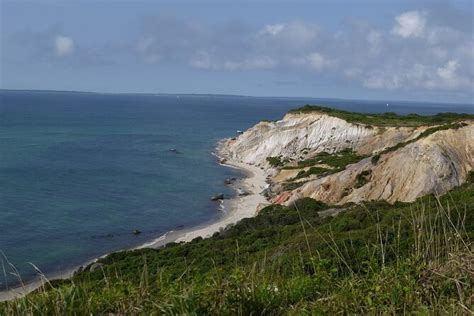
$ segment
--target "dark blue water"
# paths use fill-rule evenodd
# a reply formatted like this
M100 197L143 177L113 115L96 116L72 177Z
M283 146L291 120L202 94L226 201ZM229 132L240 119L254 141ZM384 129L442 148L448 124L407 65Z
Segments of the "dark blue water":
M219 166L211 154L218 140L235 134L236 129L244 130L262 119L279 119L289 109L309 103L321 103L351 110L387 112L386 101L356 101L292 98L257 98L226 96L124 95L54 92L0 91L0 249L26 280L34 277L34 270L27 262L32 262L44 272L49 273L70 269L88 260L115 250L136 246L153 239L170 230L196 225L216 218L219 214L216 205L208 198L217 191L233 195L222 183L225 178L239 175L235 170ZM401 113L435 113L443 111L474 112L472 105L451 106L438 104L391 102L388 110ZM5 287L7 282L0 277L0 289ZM136 236L131 233L137 228L143 233ZM10 276L7 283L13 284L15 280ZM173 148L177 149L179 154L169 151ZM3 257L8 273L8 265Z

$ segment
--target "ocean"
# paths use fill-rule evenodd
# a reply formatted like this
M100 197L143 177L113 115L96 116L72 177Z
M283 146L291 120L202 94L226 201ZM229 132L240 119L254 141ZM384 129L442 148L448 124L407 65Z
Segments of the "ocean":
M229 197L236 194L223 184L225 178L242 176L237 170L220 166L212 154L219 139L235 135L237 130L245 130L261 120L275 120L281 118L289 109L308 104L323 104L349 110L368 112L386 112L430 114L441 112L459 112L474 113L473 105L454 105L414 102L370 101L304 98L286 98L196 95L106 94L71 92L21 91L0 90L0 265L0 290L18 283L18 278L11 275L13 265L25 282L37 275L32 263L47 275L68 270L106 253L138 246L156 238L171 230L190 227L217 219L221 214L218 204L209 200L214 193L222 192ZM140 230L140 235L133 234L133 230Z

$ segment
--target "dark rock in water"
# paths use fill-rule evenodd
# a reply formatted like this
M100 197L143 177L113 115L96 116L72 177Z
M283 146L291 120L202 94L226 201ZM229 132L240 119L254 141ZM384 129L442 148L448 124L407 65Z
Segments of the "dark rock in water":
M141 231L137 229L135 229L134 231L133 229L133 234L136 235L141 234Z
M95 262L97 263L94 263L90 266L89 271L92 272L93 272L103 267L103 264L101 263Z
M220 159L219 163L220 161L220 164L225 164L227 161L227 159L223 158L224 159Z
M229 185L236 181L237 179L234 177L230 178L226 178L224 181L225 184Z
M218 193L220 194L217 194L211 197L212 202L213 201L222 200L224 199L224 194L222 193Z
M181 152L176 149L172 148L173 149L169 149L169 151L174 153L177 154L181 154Z

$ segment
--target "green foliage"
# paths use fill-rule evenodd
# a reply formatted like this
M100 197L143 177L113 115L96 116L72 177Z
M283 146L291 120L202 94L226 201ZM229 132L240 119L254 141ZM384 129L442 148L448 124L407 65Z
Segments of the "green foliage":
M306 214L310 216L318 216L313 213L316 212L321 211L328 208L328 205L322 202L318 201L315 200L311 198L306 197L296 200L289 208L289 209L294 211L295 210L301 212L301 214Z
M290 181L288 182L284 182L282 185L282 190L285 191L289 191L294 190L302 186L309 181L298 181L292 182L294 181Z
M282 157L280 156L277 156L273 157L267 157L266 159L272 167L280 167L284 165L284 164L288 162L288 160L282 160Z
M255 218L248 218L208 239L197 239L190 243L182 244L173 243L159 249L143 249L114 253L100 260L104 267L91 273L87 267L69 280L57 282L23 298L0 304L0 315L129 314L211 314L215 315L258 314L464 314L473 306L474 277L470 271L474 257L471 250L474 233L474 185L467 184L438 199L429 195L411 203L368 202L362 205L345 205L343 211L333 218L319 216L318 211L335 208L308 198L298 200L292 206L273 205L263 208Z
M372 170L365 170L358 174L357 173L355 187L358 188L362 187L370 181L371 171Z
M373 126L410 126L435 125L452 123L462 120L469 120L474 119L474 115L470 114L463 114L446 112L430 116L424 116L415 114L401 115L391 112L371 114L352 112L316 105L306 105L288 112L293 113L302 113L319 112L340 118L352 123L358 123L367 125L371 125L369 128Z
M466 181L467 183L471 183L474 184L474 171L471 170L468 174L467 177Z
M311 167L307 170L301 170L291 181L297 180L299 179L308 177L312 175L317 175L324 176L330 174L334 172L333 169L329 169L320 167L312 166L314 167Z
M315 156L309 159L298 161L297 166L286 166L282 169L289 169L302 168L316 165L317 164L327 164L333 168L333 172L337 172L345 169L347 165L356 163L367 157L359 155L352 151L353 150L349 148L332 154L325 152L320 152Z
M373 165L376 165L378 162L381 156L379 155L381 154L377 154L373 156L372 155L371 161Z

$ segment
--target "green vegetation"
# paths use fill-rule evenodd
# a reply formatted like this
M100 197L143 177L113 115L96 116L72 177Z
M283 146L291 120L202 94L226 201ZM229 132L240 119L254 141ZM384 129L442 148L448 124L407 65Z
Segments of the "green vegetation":
M369 182L370 180L371 172L372 174L371 170L365 170L358 174L357 173L356 179L355 188L359 188L363 186Z
M267 157L266 159L272 167L281 167L289 161L285 159L283 161L281 156L276 156L274 157Z
M317 164L324 164L328 165L333 168L337 172L345 169L347 165L356 163L363 159L367 157L365 156L358 155L349 148L332 154L326 152L322 152L311 158L297 162L297 166L285 166L281 169L296 169L313 166Z
M306 182L301 181L295 182L294 181L311 176L312 175L325 176L342 171L347 167L347 165L355 163L367 157L355 154L351 149L345 149L341 151L333 154L325 152L318 153L317 155L309 159L299 161L296 166L283 166L282 169L296 169L310 167L308 170L302 170L294 177L287 182L283 184L283 191L293 190L301 186ZM316 166L318 164L324 164L329 166L332 168L327 168Z
M302 170L293 178L289 181L294 181L299 179L308 177L312 175L319 175L323 176L333 173L333 169L329 169L320 167L312 166L314 167L311 167L307 170Z
M319 112L340 118L352 123L359 124L357 123L368 125L367 128L373 128L373 126L410 126L412 127L426 125L438 125L452 123L462 120L470 119L474 119L474 115L470 114L449 113L449 112L428 116L424 116L416 114L401 115L391 112L371 114L351 112L317 105L306 105L288 112L293 113L300 113Z
M381 156L380 154L375 154L377 155L372 156L371 161L373 165L376 165L378 162Z
M474 284L472 243L474 236L474 184L466 184L437 199L433 196L426 196L413 203L401 203L369 202L362 205L344 205L345 210L333 218L319 216L317 212L331 207L308 198L297 201L292 207L273 205L264 209L254 218L248 218L208 239L198 238L187 244L171 244L159 250L144 249L116 253L100 260L104 266L90 273L88 268L76 274L72 280L56 281L24 298L0 304L0 315L129 314L211 314L216 315L335 314L469 314L473 309Z
M285 191L289 191L294 190L302 186L309 181L297 181L295 182L291 181L287 181L289 182L284 182L282 185L282 190Z
M471 170L468 174L467 177L467 181L465 182L469 183L474 184L474 171Z

